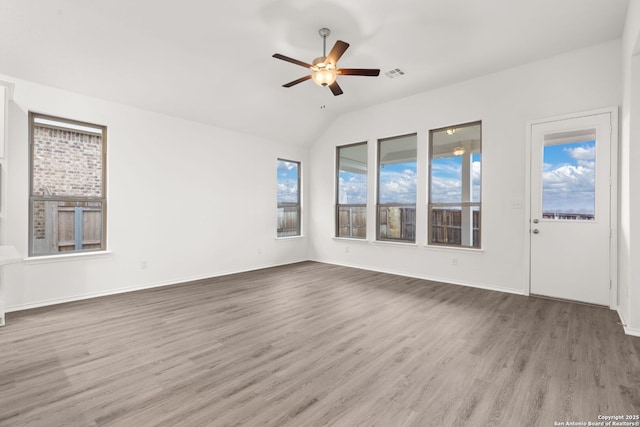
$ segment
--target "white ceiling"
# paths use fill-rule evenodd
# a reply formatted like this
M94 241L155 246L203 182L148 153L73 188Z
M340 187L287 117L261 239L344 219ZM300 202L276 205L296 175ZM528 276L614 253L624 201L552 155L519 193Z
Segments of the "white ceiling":
M342 113L606 41L621 38L629 0L357 0L186 0L169 2L162 0L4 0L0 1L0 73L163 113L288 143L311 144L336 117ZM331 28L327 51L338 38L352 44L338 64L347 68L381 68L381 77L338 77L344 94L338 97L309 81L285 90L281 85L309 73L305 68L270 57L275 52L307 62L322 54L321 26ZM383 73L399 66L407 75L389 80Z

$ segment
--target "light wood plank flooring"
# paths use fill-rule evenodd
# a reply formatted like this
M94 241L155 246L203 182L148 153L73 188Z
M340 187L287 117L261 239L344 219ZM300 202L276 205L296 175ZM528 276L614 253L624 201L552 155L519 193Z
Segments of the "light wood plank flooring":
M640 338L625 336L614 312L604 308L512 295L310 262L8 314L5 328L0 328L0 426L322 426L554 426L554 422L597 421L599 415L640 415Z

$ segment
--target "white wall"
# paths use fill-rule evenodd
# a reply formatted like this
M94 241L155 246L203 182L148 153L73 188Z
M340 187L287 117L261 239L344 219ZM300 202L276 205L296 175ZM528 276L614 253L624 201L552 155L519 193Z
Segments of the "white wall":
M108 126L108 243L109 255L73 257L53 260L30 260L25 263L6 267L4 284L7 311L97 295L178 282L308 259L308 238L276 239L276 159L280 157L303 161L303 180L306 184L307 149L278 143L175 118L164 116L4 76L0 79L16 83L14 97L9 107L9 134L6 157L3 162L2 199L4 244L15 246L25 258L28 252L28 111L32 111L104 125Z
M630 1L622 44L622 64L623 100L621 118L620 169L620 218L619 241L619 278L621 303L620 310L623 320L627 325L627 332L640 335L640 265L639 261L640 245L640 222L640 194L637 189L640 184L640 170L636 167L640 162L640 92L640 2Z
M6 306L10 310L200 278L310 259L526 294L525 247L528 214L522 209L512 209L512 202L525 203L525 125L526 121L621 104L621 42L611 42L341 116L309 150L107 102L5 76L0 79L15 83L14 99L9 106L9 138L2 173L2 244L15 245L26 258L28 241L28 160L27 111L32 111L101 124L108 125L108 238L111 255L68 258L64 260L31 261L6 267L4 277ZM426 150L429 129L479 120L483 121L483 251L425 248L425 223L419 223L417 246L334 239L335 146L368 140L370 152L369 218L375 218L375 146L378 138L418 132L419 154L418 215L426 215ZM304 238L275 240L276 177L275 159L279 157L303 161L304 209ZM625 254L623 307L640 306L640 267L632 268L630 248ZM636 211L626 210L627 226L619 245L629 245L631 212L640 212L640 196L633 197L628 187L639 180L640 172L621 184L622 204L637 205ZM640 329L640 314L627 317L631 326ZM369 221L369 236L375 236L374 223ZM231 204L239 207L234 211L225 209ZM242 224L240 232L232 224Z
M465 82L341 116L312 147L310 152L311 172L311 206L313 210L310 229L311 242L310 257L315 260L450 282L520 293L527 293L527 278L525 250L528 215L523 209L512 208L512 202L525 204L525 157L526 121L618 105L621 101L620 65L621 43L616 41L573 52ZM377 139L414 132L418 132L418 194L417 217L426 217L426 158L429 130L482 119L483 130L482 149L482 251L430 248L425 246L426 238L425 220L418 223L416 245L380 243L373 242L375 210L375 154ZM361 141L369 141L369 241L334 239L335 146ZM454 257L458 265L451 265Z

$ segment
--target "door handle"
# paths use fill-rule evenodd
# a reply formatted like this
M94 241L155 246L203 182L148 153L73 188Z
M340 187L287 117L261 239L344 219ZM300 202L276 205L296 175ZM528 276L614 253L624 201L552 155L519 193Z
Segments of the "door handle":
M533 219L533 223L535 224L539 223L539 220L537 219Z
M539 230L537 229L533 229L532 232L534 234L539 234Z

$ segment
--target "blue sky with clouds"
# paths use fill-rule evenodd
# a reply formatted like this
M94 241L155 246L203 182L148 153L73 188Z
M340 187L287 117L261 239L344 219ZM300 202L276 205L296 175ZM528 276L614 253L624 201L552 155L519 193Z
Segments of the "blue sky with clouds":
M594 213L595 165L595 141L546 146L544 153L543 182L543 211L548 212L565 212ZM412 204L416 202L416 162L411 162L384 165L380 173L380 203L403 203ZM432 202L439 203L459 203L462 199L462 156L449 157L433 159L431 180ZM339 202L343 204L367 204L367 175L344 171L339 172ZM480 201L481 154L472 154L472 201ZM294 191L293 187L284 185L286 181L296 182L296 172L286 167L279 168L279 198Z
M290 202L298 202L298 170L299 168L298 163L278 160L277 167L277 203Z
M436 158L432 160L431 173L431 201L434 203L460 203L462 200L462 156L451 156L449 157ZM472 202L480 202L481 176L481 155L476 153L471 155L472 165L471 173L472 183Z
M543 184L543 212L558 212L594 214L595 206L595 141L581 142L548 146L544 147Z
M388 203L411 204L416 204L416 174L417 166L415 161L407 162L388 164L383 165L380 171L380 177L379 202L382 204Z
M416 162L402 162L404 163L387 164L380 170L380 203L415 204L417 184L416 175ZM462 157L449 157L447 158L434 159L432 171L433 175L432 180L433 202L460 203L462 199ZM367 204L367 174L359 174L340 170L339 179L339 204ZM472 201L480 201L481 154L473 154L472 159Z
M341 170L339 174L339 204L367 204L367 177L366 173L355 173Z

